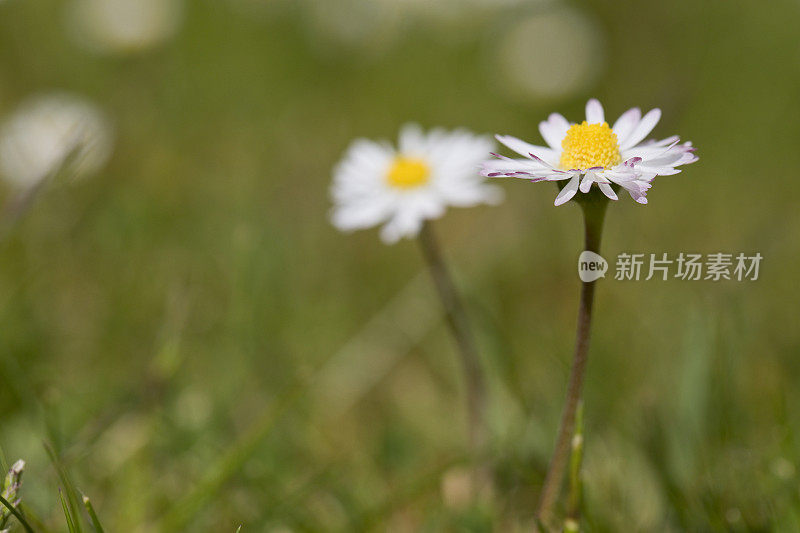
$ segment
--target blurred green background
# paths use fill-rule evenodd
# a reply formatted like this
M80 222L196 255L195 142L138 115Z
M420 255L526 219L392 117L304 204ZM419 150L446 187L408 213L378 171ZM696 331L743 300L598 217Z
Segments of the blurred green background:
M0 120L11 116L31 97L63 91L89 102L106 117L114 144L109 159L82 179L58 179L41 189L27 211L4 232L0 246L0 444L8 460L27 460L22 493L29 510L53 531L65 530L56 475L41 442L51 442L79 488L89 495L109 531L276 531L517 531L529 525L556 430L571 356L578 292L575 260L582 244L579 211L573 204L554 209L555 187L505 180L508 200L500 207L450 211L437 225L473 318L491 387L493 495L474 508L464 496L465 420L458 363L415 243L383 246L374 230L344 236L328 225L330 170L353 137L393 138L403 122L512 134L539 143L538 122L554 110L580 121L587 97L600 97L611 119L630 107L661 107L665 116L653 134L660 138L675 134L695 143L701 160L677 176L657 178L646 208L625 197L608 211L604 256L627 252L760 252L764 257L758 282L600 281L586 389L586 531L800 531L800 390L798 307L800 120L800 4L795 1L730 1L300 0L97 1L3 0L0 4ZM21 192L9 180L0 193L8 207Z

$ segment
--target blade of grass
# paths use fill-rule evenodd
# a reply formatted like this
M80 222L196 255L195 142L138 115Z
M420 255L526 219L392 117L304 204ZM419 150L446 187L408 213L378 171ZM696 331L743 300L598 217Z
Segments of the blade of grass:
M59 488L59 495L62 506L63 511L65 515L69 532L72 533L78 533L71 513L67 503L64 498L63 491Z
M73 525L75 529L76 533L82 533L80 518L76 496L77 492L58 456L52 447L47 443L43 444L52 462L66 494L66 504L68 505L71 516L75 517Z
M32 533L34 531L28 523L23 515L7 500L0 495L0 504L6 507L19 522L24 528L28 533Z
M104 530L100 522L92 504L90 500L86 495L82 495L82 500L88 514L90 518L92 525L97 533L104 533Z

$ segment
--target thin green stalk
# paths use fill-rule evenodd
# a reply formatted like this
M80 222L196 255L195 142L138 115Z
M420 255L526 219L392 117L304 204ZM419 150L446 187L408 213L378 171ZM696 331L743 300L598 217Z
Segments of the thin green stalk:
M59 488L59 494L62 507L64 513L66 518L69 533L77 533L78 531L76 524L77 517L73 518L73 512L69 507L64 497L63 492Z
M480 456L488 437L486 425L486 385L477 348L465 308L444 260L440 246L430 223L426 221L421 229L418 239L435 286L444 308L448 325L458 347L462 369L465 377L466 397L469 425L469 436L471 449L476 458Z
M0 496L0 504L1 504L8 509L10 513L14 516L28 533L34 533L34 531L28 523L23 515L7 500L4 497Z
M63 489L66 493L66 502L64 502L62 493L62 501L68 508L68 517L75 517L72 526L77 533L82 533L82 529L76 495L76 490L71 480L69 475L54 448L47 443L43 444L51 460L63 487Z
M565 524L564 528L565 532L578 532L580 528L580 518L583 488L582 483L581 470L583 459L584 444L583 427L583 401L580 401L578 407L576 415L575 429L571 444L571 450L569 470L569 494Z
M575 426L577 409L580 402L588 355L595 287L596 281L582 283L579 306L574 356L568 384L566 401L563 411L553 456L548 469L540 496L537 515L543 523L548 524L552 516L553 509L560 492L570 452L572 436ZM580 204L583 211L585 238L584 250L599 253L604 218L608 201L603 197L586 195Z
M90 518L92 525L97 533L104 533L104 530L101 524L92 504L90 500L86 495L82 495L82 500L88 514Z

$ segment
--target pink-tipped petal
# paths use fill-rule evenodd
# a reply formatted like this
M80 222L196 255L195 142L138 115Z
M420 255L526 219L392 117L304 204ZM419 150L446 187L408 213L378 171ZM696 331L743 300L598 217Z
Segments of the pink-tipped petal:
M661 111L657 107L647 113L633 130L630 135L625 141L620 143L620 150L625 150L636 145L644 139L653 129L659 121L661 116Z
M622 114L614 124L612 128L614 132L617 136L618 142L621 146L624 143L641 120L641 112L639 108L632 108Z
M580 184L579 190L583 193L587 193L589 192L594 181L590 175L586 175L583 179Z
M567 202L574 197L578 190L579 185L579 181L580 175L574 176L560 192L557 196L554 202L554 206L559 206Z
M598 183L598 187L600 188L601 192L610 199L615 201L618 200L618 197L609 184L603 183Z
M592 98L587 102L585 110L586 114L586 119L589 124L597 124L605 122L604 115L604 111L602 106L600 102L596 99Z
M549 146L555 150L561 150L561 144L569 127L568 121L561 115L557 113L553 113L549 116L547 121L540 122L539 127L540 133Z
M552 149L545 147L530 144L515 137L508 135L496 135L496 139L501 143L519 154L527 157L529 153L533 153L545 160L554 158L555 153Z

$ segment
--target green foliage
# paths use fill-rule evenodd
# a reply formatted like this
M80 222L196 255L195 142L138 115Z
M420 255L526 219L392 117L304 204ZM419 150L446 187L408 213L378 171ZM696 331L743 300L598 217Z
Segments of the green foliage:
M392 137L405 120L538 139L537 124L554 109L578 119L589 91L602 99L611 118L631 106L662 107L665 117L656 132L695 141L701 160L677 176L658 178L644 208L625 198L609 206L602 253L761 252L766 259L758 282L600 281L586 385L582 531L792 531L800 529L800 412L796 271L800 222L797 214L800 119L796 3L730 2L570 2L598 24L604 47L601 78L586 93L524 103L506 99L492 66L499 37L516 18L559 4L524 6L495 19L477 8L468 23L398 23L404 34L393 49L353 53L321 45L303 2L186 2L184 24L173 40L138 55L118 57L90 53L71 42L60 1L0 1L0 119L31 94L60 89L84 95L106 111L116 127L115 155L101 172L80 182L52 182L0 243L0 444L10 458L26 458L24 499L7 521L33 531L102 531L95 508L109 531L250 531L528 531L561 409L579 292L574 264L582 235L576 206L552 207L552 186L504 181L509 196L502 207L454 210L437 225L470 310L490 378L493 488L479 503L464 502L451 470L466 465L465 422L457 360L413 242L384 247L373 230L342 236L327 223L330 170L352 137ZM92 496L84 505L76 485ZM14 194L3 184L0 202Z

